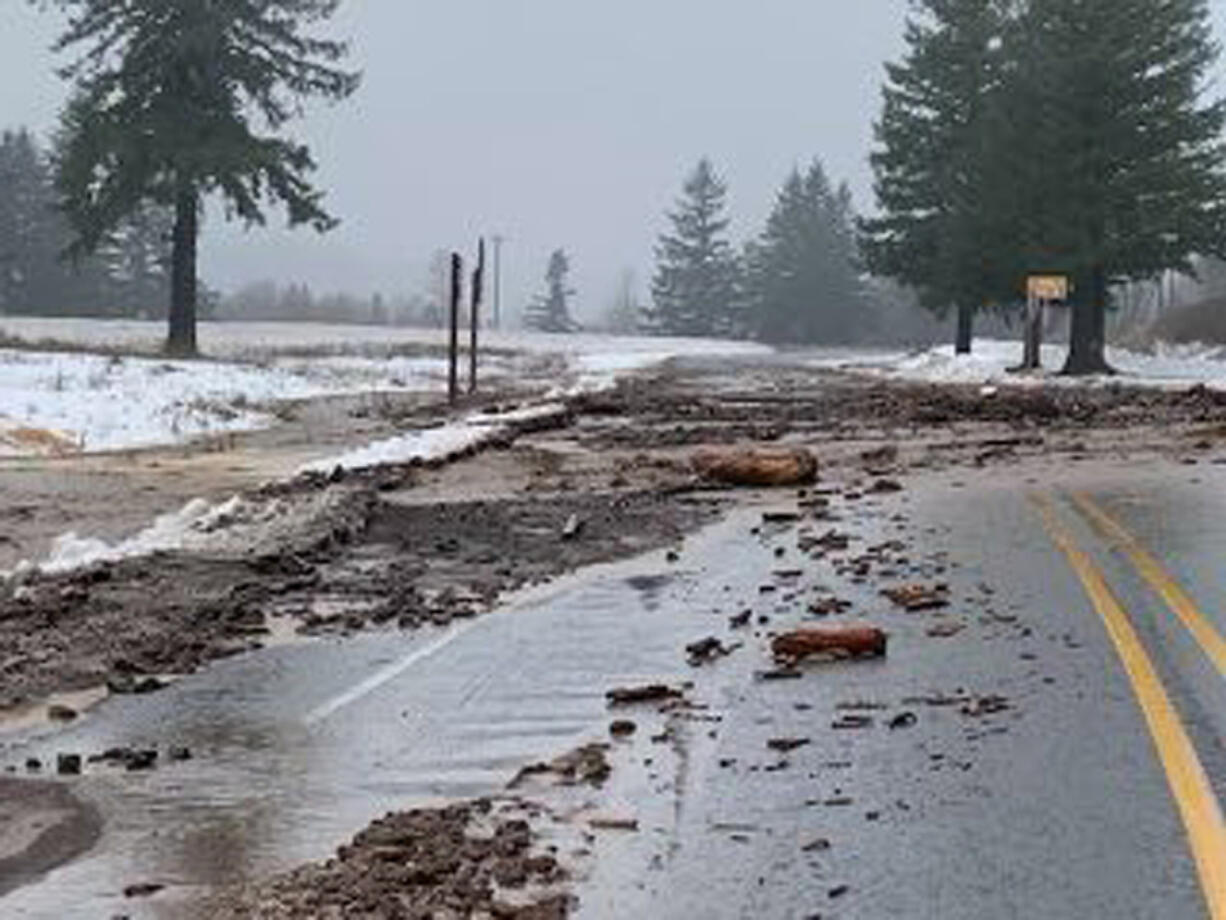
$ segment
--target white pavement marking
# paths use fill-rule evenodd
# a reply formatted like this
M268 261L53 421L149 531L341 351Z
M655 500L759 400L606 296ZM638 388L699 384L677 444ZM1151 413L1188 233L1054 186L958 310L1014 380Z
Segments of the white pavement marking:
M447 633L425 646L412 651L399 660L381 669L348 690L332 698L309 712L303 720L308 727L317 725L339 711L363 698L397 677L419 662L430 657L457 639L473 626L472 622L450 629Z

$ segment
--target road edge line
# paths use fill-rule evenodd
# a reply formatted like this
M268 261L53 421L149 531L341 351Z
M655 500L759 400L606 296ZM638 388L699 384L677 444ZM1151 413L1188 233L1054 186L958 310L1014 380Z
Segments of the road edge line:
M1187 834L1211 920L1226 920L1226 821L1198 755L1137 632L1097 566L1076 543L1070 531L1061 522L1050 496L1033 494L1029 497L1038 510L1051 540L1065 556L1103 622L1133 688L1164 769Z

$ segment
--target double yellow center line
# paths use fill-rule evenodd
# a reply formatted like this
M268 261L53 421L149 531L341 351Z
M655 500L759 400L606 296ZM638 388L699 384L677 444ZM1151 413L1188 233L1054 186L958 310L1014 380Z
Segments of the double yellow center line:
M1032 497L1056 546L1064 553L1101 618L1129 677L1148 726L1184 824L1212 920L1226 920L1226 820L1193 745L1136 630L1093 560L1077 545L1048 495ZM1222 673L1226 675L1226 642L1154 558L1116 522L1086 496L1078 494L1073 500L1097 529L1118 545L1193 635Z

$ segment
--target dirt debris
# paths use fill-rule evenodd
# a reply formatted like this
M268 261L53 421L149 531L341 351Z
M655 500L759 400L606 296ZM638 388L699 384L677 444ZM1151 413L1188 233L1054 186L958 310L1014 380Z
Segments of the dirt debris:
M217 920L316 920L320 918L375 920L392 917L415 918L446 918L489 917L505 920L561 920L571 914L572 898L556 889L568 875L553 854L538 851L531 825L521 818L500 815L490 800L484 800L438 809L419 809L387 815L370 825L326 862L309 865L237 894L221 898L209 914Z
M17 595L0 597L0 644L26 635L49 636L76 650L71 659L46 642L27 642L0 664L3 690L13 701L49 690L111 681L118 693L261 644L269 610L294 615L313 633L345 633L373 627L440 625L487 610L503 592L590 563L668 545L720 511L718 486L780 484L760 468L747 481L710 474L701 493L686 460L694 445L737 444L704 457L785 457L804 476L806 464L792 448L744 448L743 441L848 440L850 463L860 465L847 487L798 495L799 513L784 511L764 523L786 525L861 513L838 501L899 491L898 478L921 452L902 431L948 429L948 440L922 462L1010 462L1024 451L1055 449L1037 430L1099 425L1124 427L1148 420L1226 420L1226 400L1206 392L1162 394L1001 390L989 401L967 388L881 384L796 373L771 393L735 389L714 394L664 374L574 401L580 429L571 442L599 454L612 447L599 489L576 486L563 466L535 478L518 498L414 499L412 492L441 467L308 477L273 491L289 499L321 490L346 494L334 518L322 517L285 541L244 558L169 554L98 567L75 575L31 578ZM230 917L420 916L565 917L570 900L557 892L504 901L504 878L548 887L562 879L558 864L535 864L530 832L506 865L486 841L504 825L476 803L433 812L411 812L376 823L330 861L259 886ZM833 530L798 536L798 548L816 558L829 558L838 574L885 577L880 567L902 547L873 548L853 559L842 557L857 536ZM761 679L800 678L796 665L811 655L885 655L886 635L842 645L777 636L770 643L779 668L756 675ZM551 782L599 785L608 774L607 745L591 745L522 772ZM959 706L968 718L1003 712L1008 700L959 693L922 698L914 705ZM610 704L676 703L684 692L661 684L610 690ZM894 602L907 611L947 606L948 588L904 585ZM874 716L841 713L835 728L868 728ZM960 427L978 422L1008 436L968 437ZM814 603L818 616L844 613L843 603L831 598ZM868 428L872 439L904 437L905 450L893 443L863 451ZM909 728L915 716L878 717L893 730ZM798 598L785 586L769 591L772 603ZM752 610L731 617L732 628L749 627ZM701 653L718 655L725 646L709 636ZM613 736L625 736L630 720L616 720ZM836 790L828 805L852 804ZM320 599L344 612L320 612ZM1094 451L1089 439L1068 449ZM90 635L73 627L88 622Z
M883 589L880 593L895 604L909 612L917 612L947 607L950 603L949 585L942 583L931 585L909 584Z
M714 636L710 636L688 644L685 649L689 664L696 667L713 661L731 654L735 647L725 646L721 640Z
M596 787L602 786L613 771L607 757L610 748L608 744L600 742L592 742L579 747L548 762L537 763L523 767L507 785L507 789L519 789L530 777L551 776L557 785L579 785L584 784Z
M671 700L682 699L684 695L682 690L663 684L648 684L639 686L615 688L606 692L606 698L610 705L627 705L651 702L663 702Z
M394 504L375 491L340 485L344 497L328 503L329 513L310 522L287 546L253 555L213 556L176 552L103 563L60 575L29 574L19 583L0 587L0 646L9 650L0 666L0 709L58 692L106 685L112 693L150 693L164 686L163 675L190 673L205 663L259 647L267 639L269 615L294 616L305 633L348 633L392 623L404 628L445 624L489 609L503 592L549 579L580 566L633 554L668 543L719 512L719 499L686 502L652 491L420 505ZM559 542L556 521L582 516L582 538Z

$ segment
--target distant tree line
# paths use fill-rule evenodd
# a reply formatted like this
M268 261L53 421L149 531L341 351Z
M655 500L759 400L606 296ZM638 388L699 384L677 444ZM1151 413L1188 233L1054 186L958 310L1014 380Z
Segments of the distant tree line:
M270 279L245 284L220 299L216 313L217 318L269 321L294 321L436 327L442 324L441 305L430 298L418 293L389 296L379 293L361 296L344 292L316 293L307 283L295 282L283 284Z
M171 213L165 208L147 204L131 211L100 243L93 255L67 256L74 234L62 209L55 181L54 152L44 149L28 130L7 130L0 134L0 313L30 315L77 315L111 317L165 317L169 300L169 269ZM211 304L211 295L205 295L204 303Z

